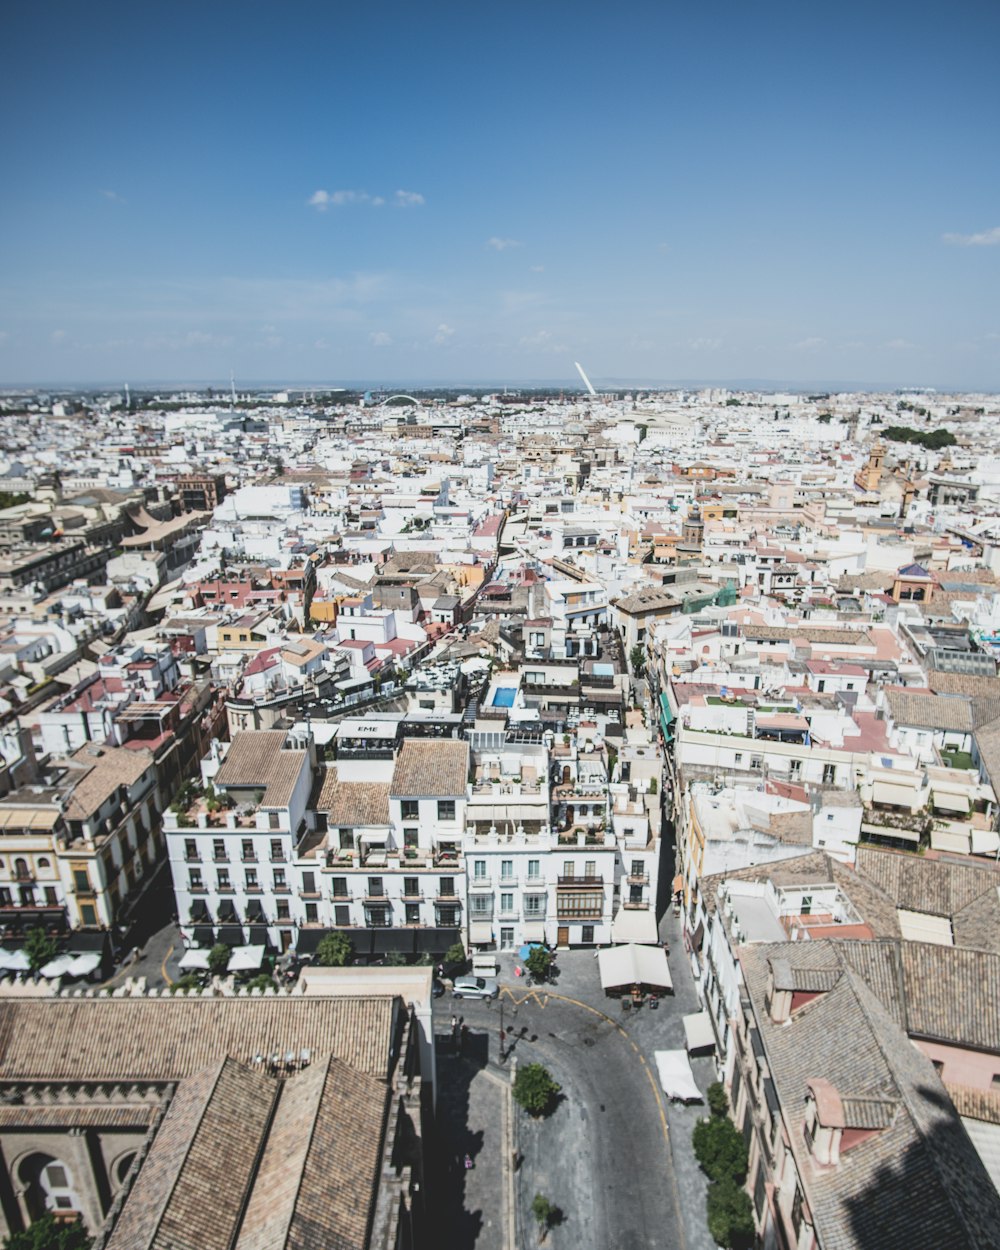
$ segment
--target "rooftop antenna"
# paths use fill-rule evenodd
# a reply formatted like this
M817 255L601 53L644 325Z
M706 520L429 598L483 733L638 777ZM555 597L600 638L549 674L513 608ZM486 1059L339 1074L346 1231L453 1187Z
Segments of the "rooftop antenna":
M234 373L231 369L231 408L235 408L236 400L236 396L234 378Z
M597 397L597 393L590 381L582 366L578 362L574 362L576 368L589 394L594 397Z
M125 382L125 406L127 411L130 411L130 399L129 384Z

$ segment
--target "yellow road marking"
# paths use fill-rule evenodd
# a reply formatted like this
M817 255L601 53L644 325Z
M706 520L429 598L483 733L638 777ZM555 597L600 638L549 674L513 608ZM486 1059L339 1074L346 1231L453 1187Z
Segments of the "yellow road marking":
M167 972L166 964L174 950L174 946L171 945L165 955L161 965L161 973L168 986L172 986L173 982Z

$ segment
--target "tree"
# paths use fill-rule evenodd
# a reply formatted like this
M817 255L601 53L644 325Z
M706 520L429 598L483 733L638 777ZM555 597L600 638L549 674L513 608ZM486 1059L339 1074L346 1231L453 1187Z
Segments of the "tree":
M551 1075L543 1065L533 1062L519 1069L512 1090L513 1096L520 1106L534 1116L544 1115L550 1110L561 1087L552 1079Z
M3 1250L90 1250L92 1240L80 1218L71 1222L57 1221L52 1213L46 1213L25 1231L13 1233L3 1241Z
M48 935L41 926L36 926L27 932L24 949L29 962L32 973L36 973L56 956L58 945L56 940Z
M230 947L222 943L217 943L210 950L208 956L208 965L209 971L213 976L220 977L225 975L228 967L231 953Z
M201 981L195 973L189 972L183 975L176 981L172 983L170 988L171 994L182 993L201 990Z
M642 675L645 664L645 653L644 649L641 645L637 644L631 648L629 656L630 663L634 673L638 677Z
M319 965L327 967L342 967L346 965L353 952L353 945L350 939L346 934L338 932L331 932L324 936L317 945L316 954L316 961Z
M720 1082L714 1082L708 1086L707 1095L707 1100L712 1116L725 1116L728 1111L729 1102L724 1085Z
M753 1244L754 1234L754 1222L750 1197L731 1176L710 1183L706 1199L707 1221L709 1232L718 1245L731 1250L740 1250Z
M560 1224L563 1219L563 1214L560 1208L554 1204L545 1196L537 1192L531 1204L532 1213L538 1223L540 1240L544 1240L549 1229Z
M444 957L444 961L446 965L450 965L464 967L466 960L466 952L462 942L458 941L448 948Z
M251 990L258 989L263 991L274 988L274 980L270 974L262 972L251 979L247 984L247 988Z
M543 981L547 978L552 961L552 954L545 946L537 945L531 948L525 962L529 972L536 981Z
M701 1120L695 1127L692 1139L694 1152L704 1172L713 1180L720 1180L726 1176L736 1181L742 1181L746 1175L748 1159L746 1146L740 1133L726 1116L713 1115L710 1119Z
M384 961L385 966L396 967L405 966L406 960L403 954L398 951L392 951L387 954Z

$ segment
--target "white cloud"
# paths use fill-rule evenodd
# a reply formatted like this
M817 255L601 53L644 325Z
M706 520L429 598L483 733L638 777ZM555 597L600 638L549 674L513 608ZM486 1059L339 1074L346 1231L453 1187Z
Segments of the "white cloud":
M433 342L438 345L444 345L455 335L455 329L442 322L438 327L433 339Z
M112 202L122 204L126 203L125 199L115 191L111 189L102 189L100 194L108 200Z
M386 347L391 345L393 340L389 334L384 331L379 331L370 333L369 338L370 343L376 347Z
M794 344L794 349L806 351L817 349L825 345L826 340L820 337L809 337Z
M55 329L50 336L50 341L54 344L61 344L66 338L66 331L63 329Z
M379 196L372 196L368 192L349 189L342 189L331 192L320 189L313 193L307 202L309 206L313 206L319 211L324 212L331 207L340 207L352 205L369 205L377 207L385 203L384 199Z
M549 331L542 329L531 335L520 337L519 346L525 349L555 354L565 354L569 349L565 344L553 341L553 336Z
M395 193L395 201L398 207L410 207L425 205L425 197L421 194L416 192L403 190L397 190Z
M545 271L545 267L542 265L534 265L530 267L530 272L537 273L542 273Z
M903 338L895 338L885 343L886 349L897 350L909 350L914 348L915 344Z
M971 234L947 233L942 236L945 243L962 246L995 246L1000 245L1000 226L985 231Z
M720 338L709 338L703 337L688 340L688 346L691 350L698 351L713 351L717 350L722 346L723 340Z
M670 251L670 246L667 242L662 242L658 244L657 249L660 253L666 253Z
M522 242L516 239L493 236L486 241L486 247L499 252L509 249L523 246Z

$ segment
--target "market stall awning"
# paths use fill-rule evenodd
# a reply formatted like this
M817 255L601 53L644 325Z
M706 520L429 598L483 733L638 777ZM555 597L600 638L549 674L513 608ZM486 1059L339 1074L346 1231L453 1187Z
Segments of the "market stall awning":
M209 955L209 951L195 948L190 948L184 954L179 962L179 967L183 970L189 970L198 969L207 970L209 965L208 961Z
M1000 850L1000 836L995 830L984 830L973 828L971 838L972 854L993 854Z
M237 924L220 925L217 931L217 942L233 947L243 946L244 938L242 927Z
M702 1101L702 1096L693 1075L687 1053L683 1050L657 1050L654 1054L661 1086L668 1097L682 1101Z
M75 957L66 953L55 956L40 969L41 976L47 979L53 979L67 974L70 968L75 961Z
M264 949L262 945L253 945L237 947L232 952L228 968L229 972L258 970L262 965L264 954Z
M714 1049L716 1039L710 1015L706 1010L684 1016L683 1021L686 1039L687 1050L692 1053L698 1051Z
M65 975L77 977L89 976L99 968L102 962L102 955L97 952L86 952L75 956Z
M658 940L656 921L653 912L648 909L637 909L633 910L622 907L615 916L612 926L612 941L618 943L656 944Z
M666 955L662 948L632 944L603 949L597 953L602 987L606 990L626 988L637 984L667 990L673 989Z
M968 792L957 792L934 787L932 791L932 800L934 808L945 811L968 814L970 807L970 798Z
M20 950L0 950L0 970L19 972L27 972L30 968L30 962L26 953Z

